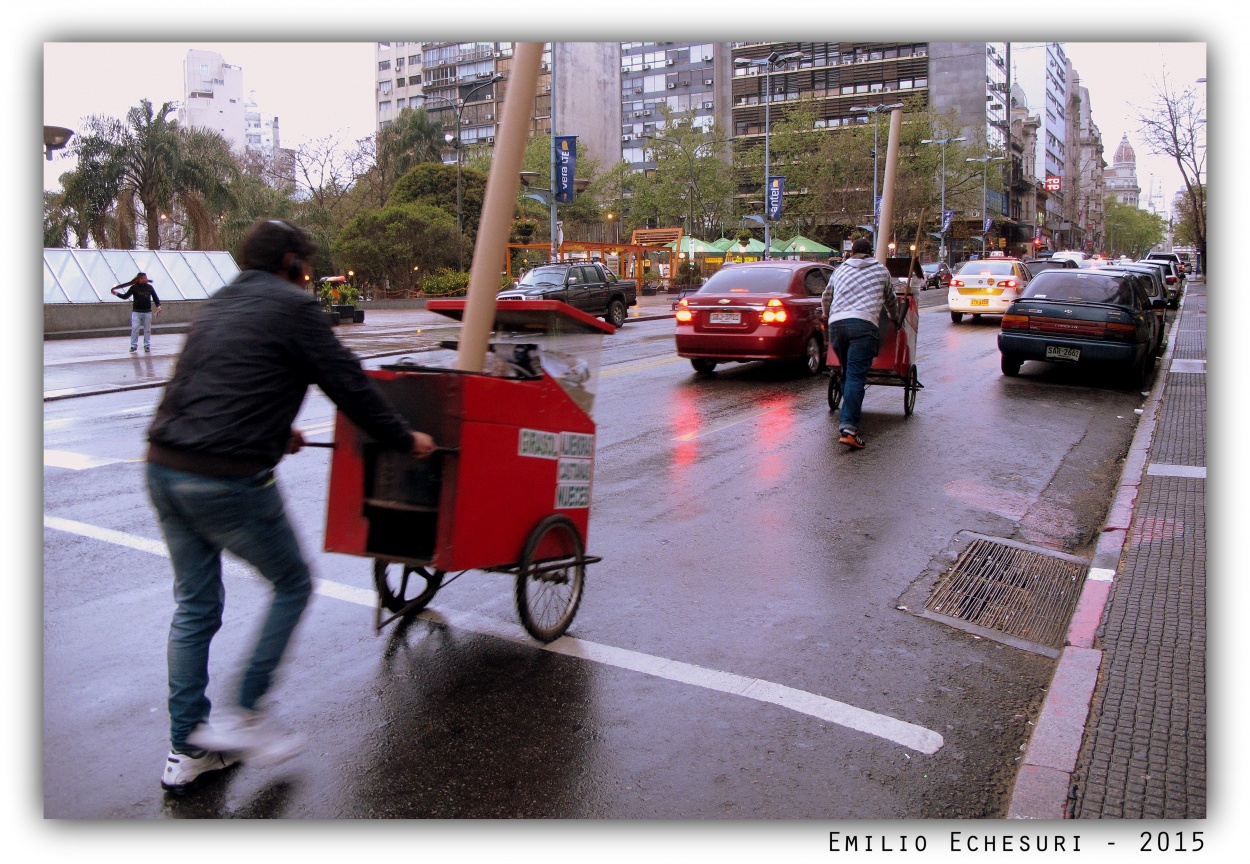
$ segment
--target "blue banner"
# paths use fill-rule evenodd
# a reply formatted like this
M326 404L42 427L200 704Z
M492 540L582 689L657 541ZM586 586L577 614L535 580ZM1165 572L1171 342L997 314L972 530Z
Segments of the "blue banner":
M555 200L561 203L570 203L574 197L574 183L576 156L576 136L556 136L556 177Z
M784 176L773 176L768 178L766 209L766 215L769 220L776 221L780 219L782 208L782 201L784 193Z
M987 233L991 230L994 221L992 217L988 217L984 219L983 233Z
M941 231L940 233L945 234L951 226L955 210L949 209L943 211L943 221Z
M874 216L875 224L880 222L880 213L882 201L882 196L875 196Z

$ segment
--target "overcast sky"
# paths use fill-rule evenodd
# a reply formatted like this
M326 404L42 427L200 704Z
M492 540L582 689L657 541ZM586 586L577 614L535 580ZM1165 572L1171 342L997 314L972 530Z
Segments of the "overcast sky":
M279 116L282 145L292 147L310 139L333 134L348 142L373 133L374 42L336 43L172 41L143 43L47 42L43 49L43 117L46 124L82 129L82 118L95 113L121 118L144 97L155 104L183 100L183 60L192 48L219 52L227 63L242 67L244 98L253 92L263 114ZM1165 69L1174 87L1193 86L1196 78L1206 76L1206 46L1202 43L1063 43L1091 97L1094 119L1101 130L1108 163L1125 133L1136 151L1143 206L1147 205L1153 175L1157 211L1167 214L1174 194L1182 188L1181 176L1172 160L1150 154L1139 134L1138 110L1150 107ZM1024 81L1039 80L1045 53L1038 42L1013 43L1013 61ZM72 160L57 158L44 165L44 188L56 188L58 175L72 166ZM1033 112L1041 112L1045 95L1037 85L1026 89ZM83 75L83 69L109 69L109 74Z

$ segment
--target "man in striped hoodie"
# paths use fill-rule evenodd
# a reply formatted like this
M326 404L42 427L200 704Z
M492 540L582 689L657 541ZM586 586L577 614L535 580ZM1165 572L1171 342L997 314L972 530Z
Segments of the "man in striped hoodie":
M884 310L897 325L905 308L898 303L888 269L874 258L871 242L864 238L853 242L851 254L834 272L822 297L822 305L828 321L828 338L842 370L842 402L839 420L840 442L852 449L862 449L866 444L858 431L868 372L879 350L881 314Z

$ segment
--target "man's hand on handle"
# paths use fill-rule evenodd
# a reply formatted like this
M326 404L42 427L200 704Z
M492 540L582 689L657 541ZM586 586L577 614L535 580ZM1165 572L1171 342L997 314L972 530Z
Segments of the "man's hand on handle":
M413 440L411 453L418 458L425 458L431 455L435 450L437 446L434 440L430 435L417 431L412 432Z

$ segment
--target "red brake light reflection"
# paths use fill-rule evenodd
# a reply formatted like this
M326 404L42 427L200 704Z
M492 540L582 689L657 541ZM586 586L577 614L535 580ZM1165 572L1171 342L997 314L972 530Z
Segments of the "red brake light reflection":
M773 298L766 303L766 308L761 317L761 321L765 323L784 323L787 319L787 314L781 301L777 298Z

